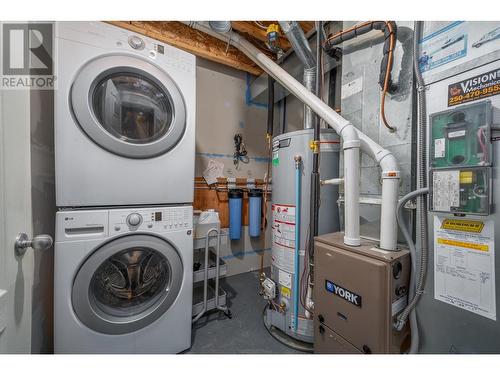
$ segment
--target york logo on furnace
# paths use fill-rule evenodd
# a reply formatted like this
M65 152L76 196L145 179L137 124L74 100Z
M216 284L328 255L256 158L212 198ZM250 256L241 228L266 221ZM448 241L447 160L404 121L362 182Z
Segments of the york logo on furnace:
M354 304L356 306L361 307L362 303L362 297L342 287L331 281L327 280L325 280L325 287L327 291L336 295L350 303Z

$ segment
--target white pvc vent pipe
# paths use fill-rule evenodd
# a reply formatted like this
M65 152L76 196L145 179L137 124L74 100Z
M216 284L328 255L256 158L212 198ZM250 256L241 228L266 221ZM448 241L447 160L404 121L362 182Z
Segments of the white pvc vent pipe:
M359 150L360 149L375 160L380 166L382 170L382 197L380 243L380 247L387 250L396 250L397 239L396 212L400 175L398 165L394 156L352 125L349 121L343 118L319 98L309 91L299 82L257 48L240 35L233 32L222 34L215 32L204 23L196 22L187 22L188 25L234 46L240 50L290 92L309 107L338 133L343 140L344 160L345 209L346 215L344 241L347 245L356 246L360 245L359 222L359 187L360 173Z

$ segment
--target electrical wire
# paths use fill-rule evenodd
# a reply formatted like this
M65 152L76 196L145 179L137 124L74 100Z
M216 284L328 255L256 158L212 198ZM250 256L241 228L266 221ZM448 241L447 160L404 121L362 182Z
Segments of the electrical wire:
M427 167L426 144L426 130L427 126L426 117L426 102L424 92L425 88L423 79L418 62L419 42L419 38L422 32L422 21L415 21L414 28L413 64L417 94L417 121L418 125L417 148L417 191L413 192L417 199L417 211L420 227L420 261L419 268L417 271L416 258L412 258L412 276L410 282L409 297L411 300L405 308L399 315L395 324L396 329L401 330L409 316L411 335L411 343L409 353L414 354L418 352L419 346L419 331L415 308L419 300L420 294L424 292L428 263L428 237L427 206L426 201L422 196L427 188L426 167ZM402 201L409 197L410 193L399 201L397 211L396 211L398 223L410 247L410 251L415 250L416 255L416 249L412 239L406 227L400 224L399 214L402 209ZM418 274L419 280L415 279ZM419 190L422 194L418 194Z
M240 161L241 162L246 164L249 163L249 159L247 155L248 153L247 151L241 134L237 134L234 136L235 150L235 151L233 155L233 163L238 170L239 166Z
M486 146L487 139L486 134L483 127L480 127L477 132L478 140L481 147L481 150L483 154L482 159L483 162L487 162L488 161L488 157L487 144Z
M390 23L386 21L386 24L389 29L390 35L390 45L388 53L388 60L383 89L380 107L380 112L384 125L393 133L396 129L388 124L386 117L385 110L385 104L386 100L387 92L389 88L389 81L391 73L390 68L392 67L393 57L393 53L395 42L394 32Z
M404 327L410 314L414 312L414 309L424 291L427 268L427 258L421 258L420 273L418 280L415 279L418 272L416 266L417 262L416 255L416 247L411 235L403 219L403 210L406 203L407 202L417 197L420 197L429 193L428 187L416 190L406 195L399 200L396 211L396 218L400 229L409 247L412 267L411 271L409 295L409 300L408 304L401 314L400 313L395 324L395 328L400 332ZM413 340L418 337L418 329L416 329L414 333L412 329ZM427 228L423 228L422 230L427 230ZM417 348L418 346L418 338L417 340Z
M267 31L267 27L264 25L259 21L253 21L254 23L255 24L260 28Z
M300 290L299 299L302 307L312 315L313 311L306 306L307 292L307 284L309 281L310 274L308 265L306 259L307 261L309 253L308 249L309 247L310 235L308 230L306 237L305 251L304 258L304 265L303 270L301 275L300 286Z

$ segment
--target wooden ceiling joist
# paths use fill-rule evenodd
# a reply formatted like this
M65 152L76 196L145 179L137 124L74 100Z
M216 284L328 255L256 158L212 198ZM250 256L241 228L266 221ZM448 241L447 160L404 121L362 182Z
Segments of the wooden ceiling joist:
M267 35L266 30L260 28L251 22L245 21L233 21L231 22L233 30L237 31L241 33L247 34L263 42L267 42ZM288 50L291 46L289 42L285 37L281 36L279 39L279 43L280 47L284 50Z
M233 46L229 46L220 40L209 35L194 29L180 22L172 21L113 21L109 23L152 38L215 62L256 75L260 75L263 71L245 55ZM267 37L266 30L259 26L253 21L232 21L232 27L234 31L241 34L262 51L272 58L277 57L266 47ZM305 34L314 28L314 22L308 21L298 21ZM285 52L292 47L286 37L282 35L279 39L279 45ZM261 21L262 25L266 26L272 23L276 23L279 21Z
M256 75L260 75L263 71L247 57L235 48L219 40L204 33L198 31L180 22L170 21L113 21L109 23L152 38L215 62L235 68Z

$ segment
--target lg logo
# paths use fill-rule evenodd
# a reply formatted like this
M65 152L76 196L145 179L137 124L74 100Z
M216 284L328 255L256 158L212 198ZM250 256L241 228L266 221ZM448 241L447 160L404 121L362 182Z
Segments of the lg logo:
M3 24L3 76L14 75L20 76L24 75L39 76L48 76L53 74L53 62L52 58L53 46L53 25L50 23L15 23L11 24Z

